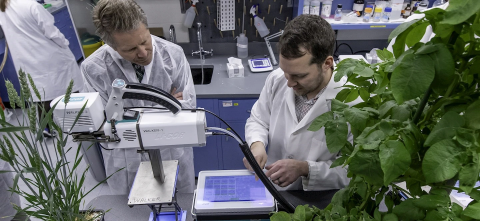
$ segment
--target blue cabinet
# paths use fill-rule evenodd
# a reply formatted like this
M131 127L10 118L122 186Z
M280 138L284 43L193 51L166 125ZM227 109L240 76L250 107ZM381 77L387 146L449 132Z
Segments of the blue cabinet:
M75 28L69 14L67 6L53 13L55 21L54 25L56 26L69 42L69 47L72 52L74 54L76 61L80 60L83 56L81 47L79 43L78 38L75 31Z
M5 80L9 80L13 84L15 89L19 92L20 90L20 86L17 74L10 53L8 53L7 59L4 68L0 74L2 74L4 79L1 79L2 83L0 83L0 95L3 102L9 102L8 94L6 89ZM2 61L5 55L4 53L5 49L5 39L0 39L0 61Z
M205 147L194 147L194 162L196 176L198 172L204 170L222 170L245 169L243 162L243 154L236 139L226 136L212 136L207 138L207 143ZM240 136L244 141L245 137L245 127L246 121L250 116L251 109L257 99L236 99L232 100L226 99L197 99L197 107L201 107L211 111L218 115L230 125ZM226 125L216 118L207 113L207 126L218 127L229 130Z

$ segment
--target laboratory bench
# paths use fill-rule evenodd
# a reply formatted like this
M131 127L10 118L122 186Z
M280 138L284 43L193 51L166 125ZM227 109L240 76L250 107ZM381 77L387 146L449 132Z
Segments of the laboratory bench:
M130 207L127 205L128 197L127 195L103 195L95 198L87 204L86 208L101 209L105 211L109 210L105 215L105 221L115 221L148 220L151 212L150 208L146 205ZM285 199L296 207L298 205L313 205L321 209L325 208L330 202L337 190L328 190L326 191L280 191L280 193ZM194 220L191 212L194 193L177 193L177 201L180 207L187 212L186 221L190 221ZM229 218L219 217L223 220L227 220Z

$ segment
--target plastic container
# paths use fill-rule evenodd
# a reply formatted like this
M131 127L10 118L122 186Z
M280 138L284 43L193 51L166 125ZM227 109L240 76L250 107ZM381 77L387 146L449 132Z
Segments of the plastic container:
M375 22L379 22L381 20L383 9L381 7L377 6L374 11L375 11L373 16L372 19Z
M269 31L267 27L262 19L255 15L254 18L254 22L255 26L258 31L259 34L262 38L269 34Z
M310 0L304 0L303 10L302 14L310 14Z
M364 10L364 14L363 21L365 22L369 22L373 12L373 9L371 5L367 5L369 6L366 6Z
M396 20L401 18L401 14L403 7L404 0L392 0L390 6L392 9L392 11L390 15L390 20Z
M188 28L191 28L196 15L195 11L195 7L194 2L193 2L190 8L186 10L185 17L184 26Z
M237 57L240 58L244 58L248 57L248 38L244 35L246 34L241 33L237 39Z
M321 12L321 17L324 18L329 18L331 14L332 6L332 1L331 1L328 0L323 2L323 6Z
M335 10L334 20L337 21L341 21L342 19L342 4L338 4L337 7L336 12Z
M309 13L315 15L320 15L320 6L321 2L318 0L314 0L310 2L310 6Z
M392 8L390 7L386 7L384 10L383 14L381 18L381 21L384 22L388 22L390 17L391 11L392 13Z
M361 17L363 14L364 4L364 0L355 0L353 6L352 10L357 12L356 13L357 17Z

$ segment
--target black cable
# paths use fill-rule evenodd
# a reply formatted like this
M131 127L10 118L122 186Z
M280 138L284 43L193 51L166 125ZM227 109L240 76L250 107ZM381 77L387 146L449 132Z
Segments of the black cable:
M212 135L223 135L228 136L234 139L236 138L231 135L226 133L213 132Z
M103 147L102 144L101 145L99 141L98 144L102 149L110 151L115 149L111 149Z
M341 47L339 46L346 45L350 50L352 55L353 54L354 54L353 50L350 45L349 45L346 43L342 43L337 46L335 51L339 51L337 50Z
M258 163L252 153L247 143L243 142L245 143L239 145L245 157L252 168L256 174L260 179L267 189L272 195L283 207L288 213L294 213L295 209L295 207L284 198L273 185L268 178L264 173L258 164Z
M368 53L371 51L367 50L359 50L361 51L357 51L352 54L364 53Z

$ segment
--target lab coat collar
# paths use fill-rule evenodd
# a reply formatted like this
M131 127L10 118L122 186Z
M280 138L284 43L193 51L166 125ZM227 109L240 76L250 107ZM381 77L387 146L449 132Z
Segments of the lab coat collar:
M331 110L327 102L335 98L339 90L335 88L342 86L341 82L335 82L334 77L335 73L332 73L330 80L326 87L325 91L321 94L316 102L310 110L300 122L298 122L295 112L295 96L294 92L292 88L288 88L288 98L287 103L289 107L290 112L292 113L292 117L294 118L296 123L297 123L295 129L291 132L293 133L305 127L310 125L313 120L320 115Z

